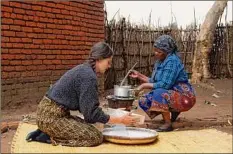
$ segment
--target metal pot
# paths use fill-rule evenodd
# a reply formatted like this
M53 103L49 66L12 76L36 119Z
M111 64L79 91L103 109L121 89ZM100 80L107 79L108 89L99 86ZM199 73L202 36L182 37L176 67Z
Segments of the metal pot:
M114 95L118 97L132 97L132 91L131 86L124 86L114 85Z

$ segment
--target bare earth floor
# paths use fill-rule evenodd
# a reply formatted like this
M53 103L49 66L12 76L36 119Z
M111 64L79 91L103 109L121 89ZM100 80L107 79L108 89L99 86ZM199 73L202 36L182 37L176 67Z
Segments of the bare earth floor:
M217 91L195 85L195 88L197 96L197 102L195 106L191 110L187 112L181 113L177 121L172 125L175 127L175 131L195 129L215 128L219 130L227 133L232 134L232 80L228 79L219 79L215 80L212 80L208 83L212 83L215 87ZM17 109L8 109L2 110L1 122L8 122L8 123L17 121L21 121L25 115L31 115L35 116L35 112L36 110L37 104L31 105L33 104L24 104L24 106L18 106ZM14 135L16 127L10 127L13 128L1 134L1 153L10 153L10 149L11 141ZM144 127L153 129L160 125L161 115L152 120L147 117L144 125L140 127ZM140 108L135 112L142 114L144 114L142 110ZM107 103L105 99L101 99L101 104ZM113 91L112 90L105 92L105 96ZM214 93L215 94L220 97L217 98L212 96Z

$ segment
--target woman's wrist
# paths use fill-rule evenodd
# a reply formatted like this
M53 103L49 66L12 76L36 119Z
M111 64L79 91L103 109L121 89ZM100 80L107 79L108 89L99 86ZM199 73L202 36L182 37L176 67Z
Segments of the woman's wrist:
M114 124L118 123L118 124L123 122L123 119L122 118L110 116L108 123L112 124L116 123Z

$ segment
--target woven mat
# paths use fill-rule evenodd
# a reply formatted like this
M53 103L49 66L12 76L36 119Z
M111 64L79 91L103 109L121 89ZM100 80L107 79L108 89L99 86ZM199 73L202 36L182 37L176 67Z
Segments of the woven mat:
M143 145L120 145L106 142L96 147L75 147L57 146L53 146L49 144L45 144L36 142L27 142L25 139L26 135L31 131L35 130L38 126L26 123L20 123L12 142L11 151L13 153L161 153L165 152L174 153L179 153L183 152L188 153L232 153L232 135L218 131L214 129L197 130L181 131L176 131L163 133L159 133L159 136L157 141L151 144Z

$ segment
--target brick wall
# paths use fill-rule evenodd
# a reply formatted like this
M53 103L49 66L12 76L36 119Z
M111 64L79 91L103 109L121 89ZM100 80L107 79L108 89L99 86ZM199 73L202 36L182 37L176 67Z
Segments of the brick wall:
M104 22L103 1L98 1L55 2L50 1L32 2L23 1L7 2L1 2L1 76L2 88L1 105L2 109L11 107L15 107L21 104L32 103L38 103L49 87L53 83L66 71L74 66L83 62L88 56L91 46L96 42L104 40Z

